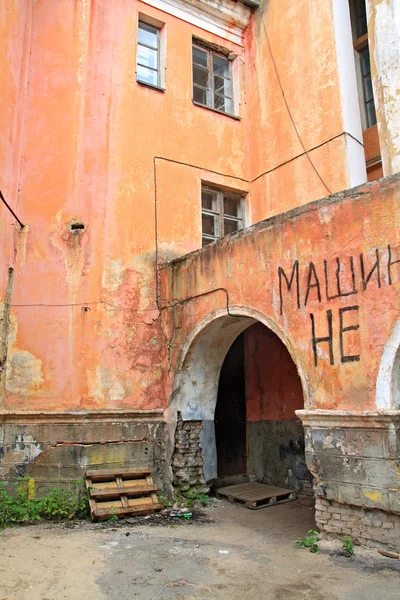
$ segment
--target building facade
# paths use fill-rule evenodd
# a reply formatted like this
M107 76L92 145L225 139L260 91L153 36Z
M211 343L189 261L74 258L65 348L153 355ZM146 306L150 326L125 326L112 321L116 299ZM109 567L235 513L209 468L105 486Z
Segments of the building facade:
M351 533L363 542L393 545L400 532L399 475L400 419L398 395L398 307L400 240L395 217L399 201L400 127L400 10L395 1L312 0L255 2L248 0L4 0L0 1L2 125L0 190L14 214L2 202L0 214L0 418L2 422L1 478L7 482L28 473L44 486L72 482L89 466L152 465L157 481L168 489L210 484L220 478L240 475L316 494L318 526L337 533Z

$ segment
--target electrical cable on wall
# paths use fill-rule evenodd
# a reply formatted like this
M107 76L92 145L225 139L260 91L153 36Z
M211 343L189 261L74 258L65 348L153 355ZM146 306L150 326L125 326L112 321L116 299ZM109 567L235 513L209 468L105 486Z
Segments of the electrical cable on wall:
M7 202L4 197L0 189L0 199L6 207L14 217L22 228L24 228L24 225L13 210Z
M279 74L272 50L266 26L264 16L264 12L261 11L261 20L265 34L268 47L273 65L284 101L287 110L291 121L299 141L312 167L320 180L330 195L332 194L330 189L320 174L307 151L300 135L292 114L284 91Z

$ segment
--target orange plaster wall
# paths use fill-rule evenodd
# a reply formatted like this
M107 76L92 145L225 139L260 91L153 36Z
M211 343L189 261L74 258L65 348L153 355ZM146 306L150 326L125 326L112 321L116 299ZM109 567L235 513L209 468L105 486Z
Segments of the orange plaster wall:
M263 10L290 102L308 149L336 134L340 120L329 10L316 19L316 2L286 4L288 19L281 21L282 5L276 0L262 4L246 34L243 47L182 21L137 0L95 0L87 3L76 0L12 0L0 4L5 25L1 37L0 72L5 75L1 92L8 110L0 116L5 135L0 142L0 157L5 167L1 184L26 225L23 233L2 235L0 243L1 265L0 294L10 265L15 266L6 393L1 400L7 409L152 408L164 406L163 377L166 372L168 336L156 305L155 259L171 259L198 248L201 242L200 190L202 181L246 193L246 225L327 194L304 155L252 183L254 177L301 152L273 70L259 19ZM238 56L236 65L240 83L240 121L192 104L191 47L193 34L227 48ZM135 75L138 11L165 22L167 46L166 89L164 93L137 84ZM311 152L314 163L332 190L346 188L345 149L340 138ZM293 28L302 12L302 38L289 45L283 40L282 26ZM309 62L320 65L316 72L294 60L301 49ZM0 209L0 233L14 222ZM220 276L206 268L207 288ZM86 229L72 232L69 225L78 220Z
M288 349L302 378L305 408L364 411L375 409L376 382L383 349L398 318L400 283L399 262L390 266L391 280L389 276L389 244L392 252L392 261L400 261L400 232L393 224L393 216L400 208L400 184L398 176L354 188L349 195L338 195L257 225L243 233L228 237L198 252L176 261L162 269L162 289L163 303L183 301L176 310L164 311L164 328L169 332L171 348L171 365L175 365L187 336L217 309L226 309L226 295L221 288L228 290L230 308L240 315L240 308L271 325L280 335ZM279 268L290 278L295 260L299 261L299 304L295 282L289 293L282 278L282 312L280 299ZM328 337L329 313L332 317L331 346L334 364L330 360L330 344L326 341L316 342L317 360L315 365L311 314L315 325L315 339ZM363 261L366 278L376 262L376 249L379 257L380 275L374 270L367 284L363 281L360 254ZM336 276L338 258L340 267L338 288ZM323 273L326 260L327 280ZM214 290L205 296L190 298ZM340 318L342 313L342 344Z
M241 106L241 122L192 105L191 98L191 45L193 33L227 47L239 54L243 49L135 0L83 2L67 0L38 0L33 3L15 3L30 8L29 20L23 11L9 10L6 23L9 34L2 37L5 58L19 48L27 63L28 83L23 112L14 109L5 117L10 131L21 131L13 146L20 148L20 169L7 165L11 188L20 189L19 211L28 228L17 243L5 405L9 409L126 408L155 408L163 405L162 379L165 344L155 300L155 178L159 177L159 256L177 256L200 245L199 192L203 174L212 168L229 176L244 176L246 106ZM165 94L136 84L135 76L137 21L139 9L165 23L167 30L167 70ZM6 105L16 106L21 65L17 63L8 77ZM184 171L159 160L154 171L155 155L201 166L202 170ZM85 229L72 232L68 226L74 221L83 222ZM11 259L6 254L1 275L3 282Z
M262 324L256 324L245 330L245 366L246 388L246 412L248 421L277 420L288 420L296 418L295 410L303 408L304 403L301 382L294 363L288 351L279 338Z
M255 222L272 214L276 214L349 187L346 161L344 136L335 137L343 133L343 124L337 67L331 3L318 0L262 0L247 33L250 60L247 69L247 98L253 117L249 124L250 177L254 178L267 172L256 184ZM304 148L308 151L312 162L321 176L322 181L304 152Z
M9 205L18 213L18 187L16 183L16 176L19 166L19 131L18 115L22 112L25 88L26 52L26 44L29 37L29 7L27 3L16 0L2 1L0 3L0 101L1 105L0 116L0 129L2 133L0 137L0 189ZM8 266L12 266L13 258L12 247L14 232L14 218L0 202L0 301L2 301L6 283Z

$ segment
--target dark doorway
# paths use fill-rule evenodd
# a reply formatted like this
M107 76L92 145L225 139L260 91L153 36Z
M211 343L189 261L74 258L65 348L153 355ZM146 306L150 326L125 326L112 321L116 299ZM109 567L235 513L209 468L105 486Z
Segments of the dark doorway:
M245 385L244 338L243 332L234 341L227 354L221 369L215 415L215 429L217 453L217 463L218 477L242 474L247 473L246 440L246 408Z

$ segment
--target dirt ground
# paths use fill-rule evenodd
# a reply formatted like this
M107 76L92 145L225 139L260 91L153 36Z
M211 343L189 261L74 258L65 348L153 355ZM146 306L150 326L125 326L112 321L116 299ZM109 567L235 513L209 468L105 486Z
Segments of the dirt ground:
M294 502L257 511L252 511L225 501L213 500L200 518L192 520L155 518L135 520L121 524L45 524L7 529L0 534L0 600L215 600L285 600L289 599L336 600L400 600L400 560L383 559L376 551L365 552L356 547L356 557L348 558L331 553L326 549L316 554L294 547L294 540L313 527L313 514L311 509ZM326 548L332 545L321 543Z

